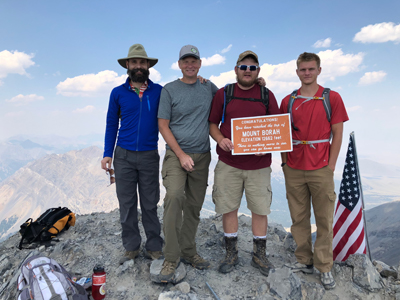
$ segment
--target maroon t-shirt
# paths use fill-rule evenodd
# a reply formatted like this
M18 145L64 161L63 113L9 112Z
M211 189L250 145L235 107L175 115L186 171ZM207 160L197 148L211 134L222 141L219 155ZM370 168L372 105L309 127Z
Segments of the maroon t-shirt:
M266 115L266 106L261 102L256 102L237 99L232 99L226 107L224 121L219 128L224 137L231 139L231 119L233 118L254 117ZM231 152L227 152L223 150L217 145L217 153L221 161L233 167L244 170L255 170L268 167L271 165L271 154L267 154L262 156L257 156L253 154L249 155L232 155ZM224 87L218 90L213 99L209 120L211 122L219 125L222 119L224 100ZM249 90L242 90L236 82L234 89L234 97L261 99L260 85L256 84ZM269 90L269 104L268 115L272 115L281 114L275 97L273 93Z

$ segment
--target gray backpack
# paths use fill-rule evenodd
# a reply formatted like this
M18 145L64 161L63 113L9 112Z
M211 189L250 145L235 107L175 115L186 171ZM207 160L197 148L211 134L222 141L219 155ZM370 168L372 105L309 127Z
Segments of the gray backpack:
M26 259L22 264L21 269L21 273L18 278L18 287L19 293L18 300L29 300L33 299L38 300L88 300L88 295L83 287L72 281L71 276L64 268L53 259L43 256L35 255Z

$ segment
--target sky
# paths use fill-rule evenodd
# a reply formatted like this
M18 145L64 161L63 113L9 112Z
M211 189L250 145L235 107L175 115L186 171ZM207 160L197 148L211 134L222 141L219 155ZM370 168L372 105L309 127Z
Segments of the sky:
M159 58L159 62L150 71L150 79L163 85L180 77L181 73L177 66L178 55L181 47L190 43L198 47L202 61L200 75L211 80L219 87L235 80L234 67L239 54L250 49L258 54L261 68L260 76L264 77L268 87L275 95L279 105L284 97L300 86L295 70L297 56L305 51L317 53L321 58L322 71L317 83L341 93L351 121L345 122L341 156L344 157L349 133L354 130L359 157L400 166L400 121L399 87L400 80L400 1L341 1L301 1L297 0L275 1L264 0L173 1L54 1L0 0L0 141L19 135L56 135L70 137L91 134L104 134L106 113L111 90L125 81L127 72L118 64L117 59L126 57L130 46L136 43L143 44L149 57Z

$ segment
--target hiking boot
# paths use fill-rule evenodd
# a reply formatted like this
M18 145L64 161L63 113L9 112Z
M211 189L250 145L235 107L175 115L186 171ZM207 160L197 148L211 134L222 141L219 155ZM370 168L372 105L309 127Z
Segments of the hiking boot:
M324 272L326 273L321 272L321 280L322 284L326 290L329 290L335 288L336 284L331 272L330 271L328 272Z
M253 239L253 249L251 265L254 267L259 269L261 273L265 276L268 276L270 271L273 267L273 266L268 260L266 256L266 239Z
M197 269L202 270L209 268L210 264L210 262L204 259L199 255L196 253L194 256L190 257L183 257L181 258L181 262L192 265L193 267Z
M132 251L127 251L125 252L123 257L119 260L119 264L121 264L121 265L125 262L129 260L136 259L134 258L138 257L139 253L139 248L138 250Z
M145 257L149 259L154 260L158 259L163 255L162 251L151 251L144 248L143 251Z
M302 264L298 262L297 262L292 265L288 266L294 273L296 272L300 272L300 271L307 274L312 274L314 270L312 263L311 265Z
M172 262L165 260L164 260L161 271L160 272L159 278L161 282L166 283L170 282L174 279L175 275L175 271L178 267L180 263L180 258L178 258L177 261L173 262Z
M225 241L226 253L226 255L224 259L221 263L218 270L222 273L228 273L230 272L235 268L233 267L239 263L238 254L237 237L224 237Z

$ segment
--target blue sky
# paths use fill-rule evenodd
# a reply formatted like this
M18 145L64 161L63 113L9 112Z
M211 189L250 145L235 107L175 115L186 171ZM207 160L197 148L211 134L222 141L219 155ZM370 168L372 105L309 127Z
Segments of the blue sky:
M259 0L239 1L231 0L194 2L182 1L15 1L2 0L0 4L0 142L15 135L45 135L54 134L71 137L93 133L104 133L106 112L110 90L124 81L126 72L118 64L116 59L126 57L129 47L135 43L143 43L149 56L158 58L159 62L151 71L151 78L162 85L181 76L175 66L180 48L189 43L199 48L203 63L199 73L221 87L226 83L235 81L233 68L239 54L246 50L254 50L259 56L262 75L280 103L283 97L300 86L295 71L295 59L304 51L319 53L322 60L322 72L318 83L341 93L351 119L345 125L343 157L349 133L355 131L359 156L400 166L399 141L400 96L398 87L400 83L400 1L279 1Z

